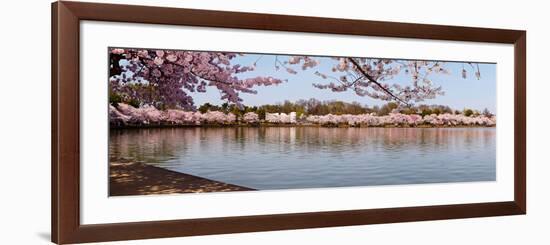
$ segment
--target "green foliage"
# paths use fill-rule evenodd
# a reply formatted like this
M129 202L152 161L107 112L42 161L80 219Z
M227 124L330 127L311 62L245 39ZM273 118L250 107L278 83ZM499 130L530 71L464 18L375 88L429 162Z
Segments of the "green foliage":
M139 108L141 104L137 99L133 98L132 97L129 101L125 101L128 102L126 103L136 108ZM164 109L163 106L157 106L157 108L162 110Z
M482 113L483 115L487 117L490 117L495 116L486 108L485 108Z
M464 115L468 117L472 116L474 114L473 110L469 109L465 109L463 112Z
M226 103L223 103L221 107L222 111L227 112L228 110L229 105L226 101Z
M123 102L122 98L119 94L114 92L110 92L109 95L109 103L114 106L115 106L119 103Z
M127 98L118 93L114 92L110 92L109 95L109 103L114 106L116 107L118 103L125 103L130 105L136 108L139 108L141 104L141 102L135 98ZM162 109L161 107L157 106L156 105L157 108Z
M410 108L405 108L401 110L400 109L400 113L408 115L415 114L417 114L417 112L416 108L408 107Z
M414 114L425 116L435 114L437 115L446 113L455 114L459 114L463 113L466 116L473 116L480 115L480 112L470 109L464 109L462 112L458 110L453 111L450 107L442 105L427 105L409 106L405 107L394 102L390 102L378 107L378 105L371 107L355 102L351 103L340 101L320 101L312 98L308 100L300 100L293 102L287 100L281 103L273 104L269 104L258 106L244 106L240 108L233 104L224 103L219 106L206 103L198 107L198 111L205 113L208 111L221 111L225 113L232 113L241 118L246 112L253 112L258 114L260 120L265 120L266 113L284 113L288 114L295 111L298 118L303 116L316 115L325 115L329 114L338 115L349 114L356 115L361 114L374 113L380 116L387 115L395 110L403 114L409 115ZM116 95L110 95L110 101L116 101L121 100L121 97ZM494 116L486 109L481 113L486 116Z
M256 112L258 115L260 120L265 120L266 114L266 110L263 108L258 108Z
M389 102L381 107L377 114L380 116L387 115L393 111L393 110L398 108L398 104L393 102Z
M206 103L202 105L198 108L199 112L204 113L205 113L213 108L214 106L209 103Z
M243 116L245 112L246 109L242 110L240 109L235 105L231 105L228 109L227 113L231 113L235 115L239 118Z
M422 117L433 114L433 111L430 109L423 109L421 113Z

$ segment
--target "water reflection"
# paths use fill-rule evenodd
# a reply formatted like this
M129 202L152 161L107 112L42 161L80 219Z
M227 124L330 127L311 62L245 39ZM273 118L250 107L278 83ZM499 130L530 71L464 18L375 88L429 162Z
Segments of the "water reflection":
M190 174L257 189L274 189L401 184L474 181L488 181L495 180L496 146L494 128L334 128L312 127L254 127L208 128L190 128L138 129L111 130L109 152L111 161L127 160L138 161Z

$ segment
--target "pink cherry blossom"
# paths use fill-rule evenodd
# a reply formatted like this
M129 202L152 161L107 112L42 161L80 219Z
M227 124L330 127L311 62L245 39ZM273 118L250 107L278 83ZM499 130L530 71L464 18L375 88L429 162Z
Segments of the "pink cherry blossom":
M259 122L259 115L257 113L253 112L248 112L243 115L243 121L246 123L255 123Z
M388 115L379 116L373 113L367 114L360 114L354 115L350 114L336 115L332 114L322 115L310 115L297 121L295 113L267 113L264 122L272 124L292 124L301 123L316 124L324 126L334 126L343 125L367 127L392 126L397 126L414 127L424 125L442 127L465 126L485 126L490 127L496 125L496 117L483 115L473 116L466 116L462 114L452 114L446 113L437 115L433 114L423 117L416 114L404 114L397 112L393 112ZM235 114L218 111L208 111L204 113L190 111L186 111L178 109L159 110L151 106L145 106L138 108L119 102L116 106L109 105L109 119L111 124L115 126L142 125L196 125L207 124L230 125L239 123ZM262 122L256 112L247 112L242 117L240 123L249 124L253 124Z
M394 101L402 104L409 105L415 102L419 102L429 99L433 99L440 95L444 95L443 88L435 84L431 78L430 74L451 74L445 67L445 62L435 61L409 60L404 60L369 58L334 57L335 63L330 70L324 71L319 68L314 74L325 80L331 81L320 83L313 83L313 86L322 89L329 89L334 92L343 92L349 90L360 96L364 96L387 101ZM304 56L291 56L285 64L294 65L302 65L303 70L317 67L320 63L312 57ZM396 83L391 84L387 82L392 80L396 76L403 73L409 76L408 84L404 85ZM468 63L475 72L475 76L479 79L481 75L479 70L479 66L474 67L473 63ZM463 78L467 78L467 73L466 69L462 69L461 73ZM294 74L288 66L286 70L290 69L289 73ZM336 76L335 74L345 74Z
M111 65L110 72L110 88L112 92L124 97L137 100L143 105L147 104L159 108L180 108L190 110L194 109L194 102L191 93L205 93L207 86L213 87L220 91L221 99L242 107L240 93L256 93L255 86L268 86L280 84L282 80L272 77L237 78L236 74L250 71L255 69L251 66L232 66L229 61L239 55L234 53L218 52L175 51L142 49L115 49L110 50ZM120 60L126 60L128 65L120 66Z

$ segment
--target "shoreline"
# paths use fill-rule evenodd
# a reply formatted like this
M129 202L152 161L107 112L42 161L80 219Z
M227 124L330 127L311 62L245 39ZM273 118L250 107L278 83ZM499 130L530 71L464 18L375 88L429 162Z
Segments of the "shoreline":
M231 184L183 173L177 172L162 168L140 163L130 162L126 163L120 162L109 162L109 196L122 196L143 195L164 194L187 193L225 192L238 191L253 191L256 189Z
M360 126L338 125L332 125L330 126L314 124L224 124L203 124L199 125L191 124L150 124L146 125L127 125L121 126L109 125L109 129L117 130L120 129L145 129L152 128L150 129L159 128L223 128L246 127L254 128L269 127L302 127L325 128L495 128L496 125L489 126L477 125L451 125L453 126L445 125L441 126L425 125L418 125L414 126L404 125L394 125L372 126Z

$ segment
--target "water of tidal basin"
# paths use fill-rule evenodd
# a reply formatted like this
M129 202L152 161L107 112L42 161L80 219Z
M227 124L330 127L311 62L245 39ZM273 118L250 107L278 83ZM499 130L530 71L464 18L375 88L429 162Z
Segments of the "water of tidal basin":
M111 130L109 152L111 160L123 159L137 161L180 172L261 190L299 188L334 187L481 181L494 181L496 177L496 128L334 128L312 127L247 127L203 128L190 128L136 129Z

